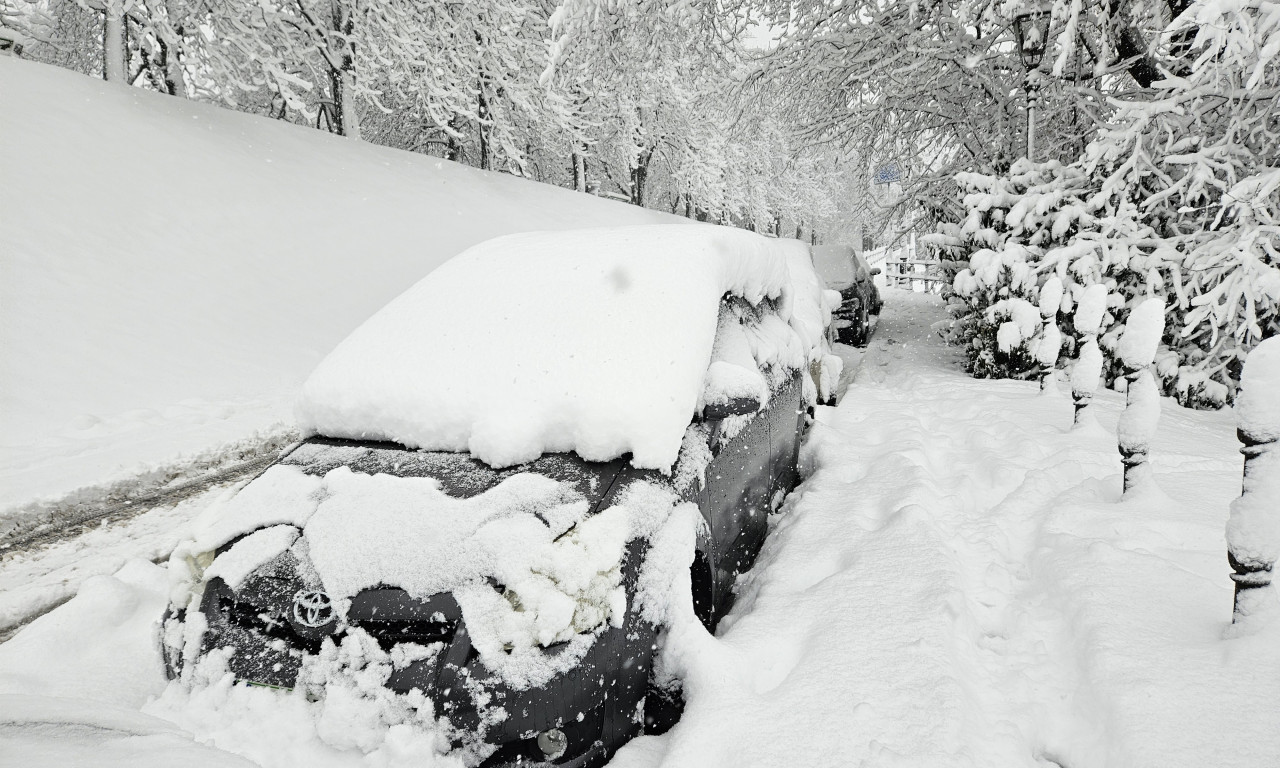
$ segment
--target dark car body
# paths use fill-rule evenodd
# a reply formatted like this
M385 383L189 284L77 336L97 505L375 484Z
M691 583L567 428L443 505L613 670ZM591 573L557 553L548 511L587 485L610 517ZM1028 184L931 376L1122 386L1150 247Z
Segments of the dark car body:
M882 307L880 292L874 281L874 276L879 273L878 268L871 268L861 254L848 245L814 246L813 251L815 268L829 289L840 291L841 303L833 314L834 341L855 346L863 346L869 342Z
M234 590L216 576L206 583L199 607L207 622L199 654L227 648L229 670L241 681L283 688L295 687L304 657L355 627L365 631L387 652L400 643L440 644L437 654L396 670L385 685L400 694L417 688L433 700L437 717L447 717L454 730L486 744L484 766L531 764L566 766L599 765L646 726L641 712L654 713L657 702L645 703L660 629L635 610L636 578L649 551L649 542L637 537L627 544L621 578L628 598L626 618L617 626L605 625L579 663L542 685L517 690L488 669L470 639L458 602L449 591L418 599L396 584L383 584L357 593L342 617L313 594L301 574L305 566L288 550L256 570ZM676 467L691 453L712 456L698 478L679 488L671 475L633 468L624 457L608 462L589 462L571 454L547 454L528 464L496 470L462 453L414 451L392 443L310 438L278 462L320 476L340 466L357 473L434 478L451 498L468 498L484 492L516 473L535 473L576 486L597 515L633 484L641 481L669 486L684 500L695 502L705 522L691 569L694 611L710 631L732 606L734 579L752 566L765 537L768 514L798 482L797 460L805 413L800 372L795 372L773 389L767 406L751 415L732 415L733 408L708 409L692 424L701 444L686 443ZM177 675L185 661L171 648L166 658L171 675ZM484 713L500 705L509 716L494 724ZM169 621L183 620L177 610ZM558 752L546 746L554 738Z

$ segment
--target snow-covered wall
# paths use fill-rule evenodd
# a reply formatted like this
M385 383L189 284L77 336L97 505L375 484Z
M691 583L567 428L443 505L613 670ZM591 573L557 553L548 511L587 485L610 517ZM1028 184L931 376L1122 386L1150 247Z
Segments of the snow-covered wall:
M290 419L292 400L301 382L324 355L367 317L450 256L484 239L518 231L683 221L660 213L428 157L390 150L258 117L106 83L43 65L0 56L0 431L0 512L37 498L51 497L187 453L203 451Z

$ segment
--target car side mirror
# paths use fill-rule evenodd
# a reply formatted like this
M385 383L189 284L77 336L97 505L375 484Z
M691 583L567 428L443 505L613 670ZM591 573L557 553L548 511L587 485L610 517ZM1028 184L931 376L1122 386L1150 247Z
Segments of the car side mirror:
M876 276L882 274L882 269L879 267L873 267L871 270L871 275Z
M739 416L757 413L761 409L762 405L760 401L753 397L733 397L725 401L705 405L703 411L703 421L718 421L733 416Z

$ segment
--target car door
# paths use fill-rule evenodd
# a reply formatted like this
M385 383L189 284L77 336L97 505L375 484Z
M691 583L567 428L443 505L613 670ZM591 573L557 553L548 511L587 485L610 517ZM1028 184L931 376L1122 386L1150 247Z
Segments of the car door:
M770 496L773 489L772 458L769 412L756 414L733 438L714 440L714 457L708 466L706 476L707 519L710 530L710 564L714 605L712 625L732 606L732 588L738 574L750 568L762 542L766 528Z
M797 467L805 414L803 398L802 372L798 371L793 377L773 394L768 409L770 428L772 484L769 501L769 511L776 511L782 500L800 481Z

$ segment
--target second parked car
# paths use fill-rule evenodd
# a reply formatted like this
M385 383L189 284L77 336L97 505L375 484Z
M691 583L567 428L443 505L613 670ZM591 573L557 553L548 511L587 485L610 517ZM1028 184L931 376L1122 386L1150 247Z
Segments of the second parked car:
M828 288L839 291L841 295L841 304L834 314L833 328L835 341L855 346L866 346L874 331L882 305L880 292L873 279L880 273L880 269L870 267L862 256L852 246L838 245L814 246L812 250L814 266Z

